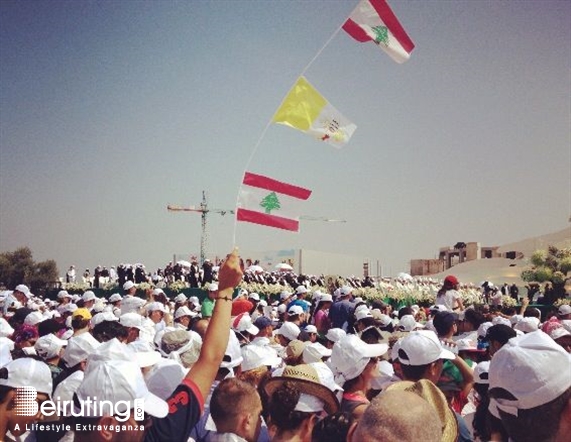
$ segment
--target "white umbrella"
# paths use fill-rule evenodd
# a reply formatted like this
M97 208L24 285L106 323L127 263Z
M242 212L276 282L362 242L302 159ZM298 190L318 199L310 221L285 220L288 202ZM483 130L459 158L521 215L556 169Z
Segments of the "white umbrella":
M413 280L412 276L410 274L403 272L402 272L398 274L397 278L400 279L404 280L409 281Z
M294 268L290 265L286 263L280 263L275 266L276 271L277 270L282 271L292 271L293 269Z
M247 271L256 273L260 273L264 272L264 270L261 266L257 265L252 265L247 268Z
M187 261L184 260L180 260L179 262L178 260L176 264L178 264L184 267L188 267L189 268L191 267L191 263Z

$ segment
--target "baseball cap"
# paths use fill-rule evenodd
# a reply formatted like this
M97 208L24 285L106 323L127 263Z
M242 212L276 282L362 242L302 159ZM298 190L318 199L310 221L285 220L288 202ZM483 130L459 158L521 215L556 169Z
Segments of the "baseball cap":
M288 298L293 295L292 294L292 293L287 291L282 291L280 294L280 299L283 300Z
M62 299L66 297L70 297L68 291L64 290L60 290L57 295L58 300L59 299Z
M400 320L398 326L398 330L401 331L410 332L416 329L417 328L424 328L424 326L416 321L412 315L404 315Z
M187 301L187 297L182 293L180 293L174 298L174 302L177 303L183 303Z
M519 330L525 333L528 333L539 330L539 318L533 317L524 317L519 321L515 324L514 328L515 330Z
M119 323L124 326L128 328L137 328L140 330L144 330L143 325L143 317L137 313L124 313L119 318Z
M142 405L145 413L158 418L164 418L168 413L168 404L163 400L148 391L138 363L129 361L115 360L96 363L85 376L76 393L86 417L99 417L94 411L104 409L106 407L94 407L94 401L90 398L97 397L100 402L107 401L115 404L118 411L123 412L135 406L135 400L142 400ZM119 407L123 405L123 410Z
M487 334L487 331L494 325L490 322L483 322L478 328L477 333L478 337L485 338Z
M210 283L208 287L208 291L217 291L218 289L218 284L216 283Z
M176 310L174 315L174 319L178 319L185 316L196 317L197 313L192 312L188 307L184 306L180 307Z
M295 293L296 295L303 294L304 294L308 293L308 289L305 286L301 285L297 287L296 286Z
M0 337L6 337L11 336L14 332L14 330L5 318L0 317Z
M99 324L106 321L118 321L119 318L116 316L110 311L106 311L98 313L91 318L91 323L92 327L94 327Z
M84 308L77 308L72 314L72 318L75 318L80 317L83 319L91 320L92 316L88 309Z
M259 332L259 328L252 324L252 320L249 313L245 312L235 317L232 322L232 329L237 332L247 332L253 335L257 335Z
M308 333L317 333L317 329L316 326L312 325L307 325L304 329L305 332Z
M477 364L474 368L473 375L474 373L474 382L478 384L489 384L489 373L490 361L484 361Z
M146 308L148 313L154 312L155 311L159 311L164 313L166 312L165 308L163 304L159 302L151 302Z
M62 358L70 369L79 363L86 360L87 358L100 344L90 333L83 333L69 339L68 344L63 354Z
M14 290L15 291L23 293L26 297L27 298L29 299L32 295L29 289L26 285L22 284L16 286Z
M260 298L258 293L257 293L254 292L249 294L248 299L252 299L256 301L260 301Z
M33 311L26 316L24 320L24 324L33 326L45 320L48 317L44 317L42 313L39 311Z
M494 407L509 414L517 416L519 409L531 409L550 402L557 398L571 387L571 378L569 374L571 365L571 356L545 333L541 331L535 331L509 340L502 348L495 353L490 363L489 378L490 387L489 392ZM506 398L506 391L511 397Z
M231 311L231 315L232 317L237 316L243 313L247 313L247 312L251 311L254 306L251 302L245 299L236 299L236 300L232 302Z
M84 302L86 302L97 299L96 298L95 294L93 291L87 290L89 291L84 292L81 298Z
M135 286L134 282L130 280L127 280L123 285L123 289L124 291L128 291L129 290Z
M458 279L453 275L449 275L445 277L444 282L453 285L455 285L459 283Z
M197 296L192 296L190 297L189 297L188 301L194 304L195 305L200 305L200 304L199 300Z
M558 310L558 314L559 316L563 316L571 314L571 305L567 304L563 304L559 306Z
M357 321L367 318L373 318L373 316L368 308L364 307L366 308L358 310L355 314L355 317Z
M322 362L324 358L330 357L332 353L332 350L327 348L318 342L313 343L309 343L304 347L302 356L303 362L309 364L309 363Z
M285 313L287 309L287 306L284 304L280 304L277 308L277 312L281 314Z
M373 344L367 344L355 335L347 335L334 344L330 360L332 366L344 379L340 379L340 383L353 379L361 374L369 362L371 358L380 356L386 353L389 347L387 343Z
M342 338L346 336L346 332L342 329L338 328L332 328L328 330L326 336L325 334L326 339L332 342L337 342Z
M453 353L442 346L437 336L433 331L427 330L411 331L408 336L402 338L398 352L398 358L401 364L415 366L426 365L441 359L447 359L452 360L456 357Z
M333 302L333 298L332 295L328 293L321 294L319 301L320 303L325 302Z
M295 324L291 322L284 322L281 327L277 330L276 329L276 334L281 335L290 340L296 340L299 335L301 331L299 327Z
M510 327L512 326L512 324L510 320L501 316L497 316L492 319L492 324L495 325L501 324Z
M296 315L303 314L304 311L302 307L298 305L292 305L288 310L288 315Z
M115 293L111 295L109 299L109 302L113 303L119 301L123 300L122 299L121 295L119 293Z
M51 333L46 335L39 338L38 339L35 344L34 347L38 356L45 360L48 360L56 357L60 355L61 349L65 346L67 346L68 342L64 340L58 338L53 334Z
M353 289L349 286L345 285L340 288L340 292L339 292L341 297L347 296L351 294Z
M12 361L3 367L7 370L7 378L0 378L0 385L13 388L26 387L34 387L37 392L44 393L51 397L53 385L51 371L46 363L30 358L19 358Z
M243 359L241 366L243 372L263 366L274 368L278 367L283 361L277 354L275 350L268 346L250 345L252 344L241 347L241 351Z
M258 329L262 329L272 325L272 320L269 318L265 316L259 316L254 322L254 327L255 325Z

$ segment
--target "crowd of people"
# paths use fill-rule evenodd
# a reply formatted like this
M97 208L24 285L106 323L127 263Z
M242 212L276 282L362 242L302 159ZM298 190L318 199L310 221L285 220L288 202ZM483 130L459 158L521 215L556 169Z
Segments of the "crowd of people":
M145 299L136 295L136 281L125 279L121 292L102 300L89 290L79 295L60 291L57 300L40 299L22 284L0 298L0 441L234 441L238 442L297 441L309 442L416 441L438 442L471 441L559 442L571 440L571 305L563 304L546 315L530 305L526 297L518 308L502 308L489 302L481 306L466 305L458 291L460 281L449 275L437 290L434 306L409 305L396 310L380 300L369 302L358 297L350 284L327 288L304 281L272 298L237 288L246 276L236 250L221 265L208 285L208 294L203 300L180 294L170 300L161 288L149 289Z

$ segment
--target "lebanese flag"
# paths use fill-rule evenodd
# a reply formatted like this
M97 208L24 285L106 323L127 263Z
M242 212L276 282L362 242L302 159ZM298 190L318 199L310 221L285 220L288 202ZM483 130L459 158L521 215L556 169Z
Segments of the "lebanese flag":
M248 222L296 232L299 231L299 212L298 207L300 202L308 199L311 194L310 190L283 182L264 176L246 172L244 176L240 192L238 206L236 213L238 221Z
M398 63L403 63L410 58L410 54L415 46L385 0L361 0L342 27L351 37L360 42L365 42L372 41L387 53L392 59Z

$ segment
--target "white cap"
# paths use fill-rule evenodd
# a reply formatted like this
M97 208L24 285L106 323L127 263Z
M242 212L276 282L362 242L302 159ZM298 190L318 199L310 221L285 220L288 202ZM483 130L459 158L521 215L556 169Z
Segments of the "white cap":
M290 340L296 340L299 335L301 331L297 325L292 322L284 322L280 328L274 332L278 335L281 335Z
M519 330L525 333L528 333L536 331L539 329L539 319L535 317L525 317L518 321L513 328L516 330Z
M66 297L70 297L69 293L65 290L60 290L57 295L58 300L59 299L62 299Z
M446 359L453 360L456 356L450 351L443 348L437 336L433 331L427 330L419 330L417 331L411 331L408 336L404 337L400 343L400 347L398 351L398 358L401 364L406 365L418 366L432 363L440 359Z
M510 320L501 316L497 316L492 319L492 323L493 325L502 324L509 326L507 327L512 327L512 324Z
M29 289L26 285L22 284L19 284L21 285L16 286L14 290L22 293L29 299L32 295Z
M86 412L83 416L98 417L94 412L92 398L96 397L100 401L109 401L114 404L128 403L130 408L134 407L136 399L140 399L145 413L160 418L165 417L168 413L168 404L163 400L148 391L139 366L134 362L119 360L108 361L96 363L85 376L76 393L78 399ZM118 410L118 412L125 412L127 408ZM106 407L97 407L99 410Z
M208 291L217 291L218 289L218 284L216 283L210 283L208 287Z
M197 313L192 312L187 306L183 306L181 307L180 307L176 310L174 315L174 319L178 319L185 316L196 317Z
M292 296L292 293L287 291L282 291L280 294L280 299L283 300L284 300Z
M119 318L119 323L124 326L128 328L137 328L144 331L143 324L143 316L136 313L124 313Z
M502 348L495 353L491 361L489 373L489 392L491 399L491 405L509 414L517 416L519 409L531 409L550 402L562 395L565 391L571 387L571 355L551 339L548 335L541 331L535 331L509 340ZM501 392L506 391L513 396L514 400L506 399L506 394Z
M490 327L494 325L492 322L484 322L478 327L477 334L478 336L483 338L486 337L487 333L487 331Z
M474 368L474 382L478 384L489 384L489 373L490 361L484 361L477 364Z
M160 288L156 288L152 290L152 295L155 296L159 295L160 294L165 294L165 292Z
M283 361L277 354L277 352L272 348L268 346L263 346L250 344L242 347L241 351L243 359L241 367L243 372L263 366L274 368L278 367Z
M182 381L188 370L174 360L162 358L159 362L152 367L150 372L146 376L146 383L149 391L165 401L169 397Z
M292 305L288 310L288 315L297 315L305 313L302 307L298 305Z
M369 309L365 307L364 309L360 309L355 313L355 317L357 321L362 320L366 318L373 318L373 317Z
M14 332L14 330L10 325L4 318L0 317L0 337L6 337L11 336Z
M229 330L229 339L224 358L220 365L221 368L226 368L230 369L239 366L243 362L243 358L241 352L240 343L234 332L231 330ZM229 361L223 360L229 358Z
M53 334L51 333L46 335L39 338L36 342L34 346L37 355L41 357L42 359L47 360L54 358L60 355L61 349L65 346L67 346L68 342L64 340L58 338Z
M333 298L331 294L327 293L322 293L319 299L320 304L322 302L333 302Z
M342 329L338 328L333 328L329 329L326 335L325 334L326 339L333 342L337 342L342 338L346 336L346 332Z
M48 318L44 317L42 313L38 311L33 311L26 316L24 320L24 324L33 326L47 319Z
M305 332L308 333L317 333L317 329L316 326L312 325L307 325L304 329Z
M295 293L296 295L303 294L304 294L308 293L308 289L305 286L301 285L297 287L296 286Z
M118 293L113 293L109 298L109 302L113 303L119 301L123 300L122 299L121 295Z
M70 369L79 363L86 360L87 358L100 344L90 333L83 333L69 339L68 344L63 354L62 358Z
M96 299L95 293L93 291L87 290L89 291L84 292L81 298L84 302L86 302L91 301Z
M277 309L277 312L280 313L285 313L287 309L287 308L286 304L280 304Z
M174 299L175 302L178 303L183 303L187 301L187 297L183 294L185 293L179 293Z
M346 285L341 287L339 292L339 296L343 297L351 294L353 290L352 287Z
M148 313L150 313L156 311L160 311L164 313L166 312L165 308L163 304L159 302L151 302L151 303L147 305L146 309Z
M252 299L256 301L260 301L260 298L258 293L253 292L249 294L248 299Z
M425 327L421 324L416 322L416 321L412 315L403 315L399 322L398 327L400 331L410 332L418 328L423 328Z
M121 304L121 314L136 312L146 303L143 299L136 296L128 296L123 298Z
M4 367L7 371L8 375L6 379L0 377L0 385L13 388L26 387L31 387L35 388L37 392L44 393L51 397L53 385L51 371L46 363L30 358L19 358L10 362Z
M114 315L111 311L106 311L95 314L92 318L91 321L92 328L99 324L105 321L118 321L119 319L118 317Z
M190 296L188 300L189 302L194 304L195 305L200 305L200 303L198 297L194 296Z
M362 373L371 358L380 356L386 353L389 348L388 344L367 344L355 335L347 335L334 344L332 351L330 362L332 367L342 376L339 380L340 383L356 378Z
M123 285L123 289L124 291L128 291L129 290L135 286L134 282L130 280L127 280Z
M237 332L247 332L253 335L258 335L259 331L258 327L254 326L251 318L248 312L244 312L235 317L232 322L232 329Z
M303 362L309 364L309 363L322 362L324 358L330 357L332 353L332 350L327 348L321 344L317 342L307 344L304 348L302 356Z
M559 316L563 316L571 314L571 305L567 304L563 304L559 306L558 310L558 314Z

